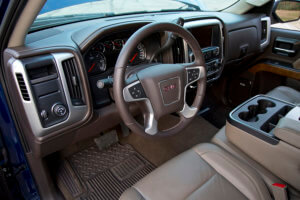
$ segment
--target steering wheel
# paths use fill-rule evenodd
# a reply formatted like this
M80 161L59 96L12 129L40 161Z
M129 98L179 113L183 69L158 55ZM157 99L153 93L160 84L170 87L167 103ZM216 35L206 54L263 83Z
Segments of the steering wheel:
M206 71L205 64L201 49L197 41L192 34L179 25L171 23L151 23L141 28L130 37L122 49L117 60L114 72L114 80L113 89L115 102L122 119L131 131L140 134L165 136L175 134L181 131L190 123L197 113L201 105L204 98L206 86ZM168 31L184 39L190 47L195 55L195 59L193 63L174 64L167 64L155 63L143 68L126 80L126 70L131 54L139 43L145 38L151 34L164 31ZM158 130L158 120L165 115L178 112L180 120L175 126L163 131ZM142 102L144 106L143 112L144 120L144 125L139 124L130 113L128 103L131 102ZM197 81L197 89L195 99L190 107L186 102L186 93L187 87Z

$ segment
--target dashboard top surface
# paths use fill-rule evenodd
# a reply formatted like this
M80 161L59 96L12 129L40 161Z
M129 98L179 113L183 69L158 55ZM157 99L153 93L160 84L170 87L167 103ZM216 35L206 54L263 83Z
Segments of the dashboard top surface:
M239 15L227 13L211 12L169 12L167 13L159 13L131 15L111 17L85 21L59 26L35 32L28 34L26 38L26 46L22 48L18 48L19 50L55 47L58 46L71 46L76 48L79 47L80 51L84 51L92 43L100 37L105 36L108 32L121 30L127 28L127 29L132 28L136 29L146 24L153 22L175 22L180 17L184 18L185 22L192 21L213 18L219 19L224 25L224 30L227 32L241 28L256 25L253 21L257 20L258 16L254 14L246 15Z

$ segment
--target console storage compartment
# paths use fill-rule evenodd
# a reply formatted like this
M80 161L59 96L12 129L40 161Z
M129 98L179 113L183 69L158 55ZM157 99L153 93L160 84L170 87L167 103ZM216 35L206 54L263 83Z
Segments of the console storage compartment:
M298 190L300 190L300 178L299 174L300 158L300 147L299 143L300 139L300 107L266 96L258 95L246 101L231 112L226 123L226 135L229 141L257 162L289 184Z

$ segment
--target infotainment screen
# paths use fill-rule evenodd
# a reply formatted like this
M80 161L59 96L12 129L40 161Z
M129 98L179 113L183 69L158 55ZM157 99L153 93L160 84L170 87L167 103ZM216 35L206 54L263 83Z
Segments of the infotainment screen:
M201 27L197 27L189 29L198 42L201 48L205 48L211 46L212 46L212 39L213 27L215 26L203 26Z

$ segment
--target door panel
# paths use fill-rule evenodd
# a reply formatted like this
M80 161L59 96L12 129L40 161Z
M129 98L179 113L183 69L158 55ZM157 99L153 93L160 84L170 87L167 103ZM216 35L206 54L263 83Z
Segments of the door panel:
M253 80L252 78L253 83L251 91L251 96L258 94L265 94L274 88L281 85L285 85L296 89L300 89L300 31L291 30L276 28L271 28L271 37L269 45L258 59L258 62L248 70L248 73L252 74Z
M298 31L276 28L271 28L271 37L270 44L267 48L262 57L264 59L270 61L270 62L278 65L282 65L283 67L292 68L299 70L300 68L300 64L299 60L300 56L300 30ZM281 51L287 51L286 53L278 51L278 49L281 49Z

